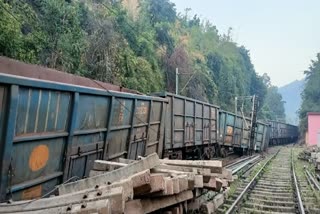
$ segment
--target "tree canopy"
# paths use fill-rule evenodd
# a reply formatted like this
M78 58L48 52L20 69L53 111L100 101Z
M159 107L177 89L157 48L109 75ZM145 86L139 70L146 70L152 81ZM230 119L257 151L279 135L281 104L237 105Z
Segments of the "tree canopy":
M219 105L226 110L232 111L234 107L234 97L239 96L258 95L260 102L260 110L269 108L268 111L275 106L279 106L278 113L282 117L282 101L275 89L266 83L264 78L257 74L251 61L249 50L232 41L232 29L230 28L227 34L220 34L217 29L211 22L201 19L196 15L189 17L189 9L183 14L178 14L173 3L168 0L140 0L138 8L129 8L137 11L138 16L132 17L125 6L119 1L95 0L90 1L40 0L31 1L12 0L0 2L0 54L6 56L27 62L39 64L67 72L119 85L146 93L164 90L171 92L175 92L175 69L179 69L179 89L180 94ZM270 117L265 113L264 118Z
M301 130L303 134L307 129L307 113L310 112L320 112L320 92L319 88L320 84L320 53L318 53L315 60L312 60L309 69L304 72L306 77L306 82L305 87L302 93L302 103L301 107L299 111L300 123L300 130Z

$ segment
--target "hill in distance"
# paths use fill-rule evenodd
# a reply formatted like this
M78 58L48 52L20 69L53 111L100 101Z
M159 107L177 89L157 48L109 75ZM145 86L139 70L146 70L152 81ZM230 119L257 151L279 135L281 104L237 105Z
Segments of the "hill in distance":
M286 117L287 122L296 125L298 125L299 121L298 113L297 112L299 109L301 105L302 100L301 99L301 94L303 90L305 82L305 80L296 80L282 87L279 87L278 91L282 96L282 97L285 102L284 107L285 107Z

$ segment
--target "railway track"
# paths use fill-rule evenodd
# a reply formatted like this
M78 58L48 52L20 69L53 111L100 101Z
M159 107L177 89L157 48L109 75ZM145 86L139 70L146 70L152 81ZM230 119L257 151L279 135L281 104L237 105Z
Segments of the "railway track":
M241 185L236 190L234 196L227 200L223 207L219 209L219 213L244 213L242 214L251 213L258 213L267 214L276 213L274 214L304 213L304 209L300 195L299 188L296 177L292 159L291 148L285 148L287 147L281 149L275 154L267 160L253 177L250 177L243 181Z
M233 176L234 175L240 172L240 171L244 173L245 172L255 165L261 158L261 156L259 155L254 155L256 156L246 157L241 159L237 161L226 166L227 169L232 171Z
M297 178L300 190L301 196L304 206L306 213L313 214L319 214L320 212L320 186L307 168L308 165L305 166L303 162L299 161L296 161L296 164Z

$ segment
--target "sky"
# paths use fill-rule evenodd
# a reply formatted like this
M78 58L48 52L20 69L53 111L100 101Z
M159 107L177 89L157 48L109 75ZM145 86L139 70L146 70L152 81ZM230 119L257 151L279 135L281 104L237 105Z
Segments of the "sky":
M229 27L233 28L232 38L238 45L243 45L250 50L251 58L256 70L260 74L267 73L271 78L272 84L280 87L296 80L304 78L303 71L308 69L312 59L315 59L317 53L320 52L320 27L318 26L320 18L320 0L218 0L170 0L176 4L177 12L184 13L185 8L192 8L190 15L197 14L202 18L210 21L216 26L220 33L226 33Z

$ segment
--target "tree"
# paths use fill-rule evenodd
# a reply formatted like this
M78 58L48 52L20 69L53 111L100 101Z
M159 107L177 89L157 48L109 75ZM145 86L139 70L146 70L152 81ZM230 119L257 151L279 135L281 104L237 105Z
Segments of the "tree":
M235 96L241 96L258 95L262 107L264 105L268 87L271 87L270 80L257 74L251 61L249 50L233 42L231 27L226 35L220 34L214 24L208 21L200 19L198 15L189 16L187 9L185 14L177 14L174 3L169 0L142 0L134 18L130 16L121 1L109 1L105 0L83 1L44 0L27 1L9 0L1 3L0 14L0 54L28 62L40 64L67 72L72 73L138 90L144 93L149 93L164 90L175 92L175 70L179 67L179 94L219 105L225 110L233 111ZM265 112L271 109L270 104L259 110ZM251 110L249 103L245 109ZM11 14L17 17L17 22Z
M305 87L302 93L302 103L301 107L299 111L300 123L300 130L301 130L303 134L307 129L307 113L310 112L320 112L320 92L319 88L320 82L320 53L318 53L315 60L312 60L309 69L305 71L306 78L306 82Z
M281 121L285 122L285 115L284 102L281 95L278 91L278 88L274 86L272 86L267 89L267 93L264 106L263 107L261 111L261 116L265 118L263 119L272 120Z
M176 13L175 4L171 2L168 0L149 0L148 3L149 4L148 9L148 13L150 17L150 20L153 26L157 23L164 22L174 22L176 19Z

